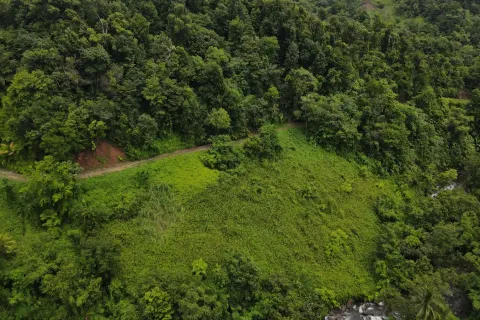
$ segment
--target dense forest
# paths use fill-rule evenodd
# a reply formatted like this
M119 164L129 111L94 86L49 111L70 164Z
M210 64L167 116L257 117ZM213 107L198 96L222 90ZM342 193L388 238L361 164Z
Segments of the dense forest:
M480 319L480 3L475 0L327 0L0 0L0 166L27 175L28 182L3 181L0 187L0 319L322 319L332 309L353 300L382 300L402 319ZM129 161L159 155L168 142L178 148L211 144L209 151L103 178L81 181L77 179L82 169L73 161L78 153L94 149L101 140L124 149ZM276 129L290 122L302 123L302 128Z

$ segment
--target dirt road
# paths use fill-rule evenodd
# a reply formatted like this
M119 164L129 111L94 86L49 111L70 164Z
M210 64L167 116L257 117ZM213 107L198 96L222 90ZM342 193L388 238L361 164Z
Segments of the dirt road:
M178 150L174 152L157 156L147 159L130 162L124 162L108 168L96 169L89 171L83 172L79 175L79 179L84 179L103 175L115 172L123 171L123 170L141 165L146 163L153 162L157 161L161 159L172 157L184 154L192 153L207 150L211 147L208 145L200 146L186 149Z
M209 145L205 145L196 147L178 150L174 152L157 156L147 159L137 161L120 163L112 167L107 168L99 169L83 172L77 177L80 179L85 179L104 175L125 170L129 168L136 167L143 164L160 160L161 159L168 158L184 154L194 153L196 152L208 150L211 146ZM10 180L22 182L26 182L28 179L27 177L20 174L4 170L0 170L0 179L5 178ZM278 127L277 131L281 131L286 130L291 128L295 128L304 126L304 124L302 123L291 122ZM240 143L246 139L242 139L235 142Z
M5 179L22 182L26 182L27 180L28 179L24 176L20 174L4 170L0 170L0 179Z

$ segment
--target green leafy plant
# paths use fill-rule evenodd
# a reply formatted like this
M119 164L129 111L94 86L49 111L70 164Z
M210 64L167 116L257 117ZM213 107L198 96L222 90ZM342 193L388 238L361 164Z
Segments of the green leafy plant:
M241 154L235 147L228 136L222 135L211 139L212 144L212 148L208 152L202 159L205 166L210 168L215 169L222 171L233 169L240 165L241 161Z
M243 148L246 155L251 158L260 159L269 159L271 160L276 159L281 155L282 150L275 127L271 125L261 127L259 136L252 137L247 140L244 144Z
M157 320L168 320L172 319L172 309L170 303L170 298L168 294L157 287L156 287L151 290L145 293L142 302L144 306L144 310L143 314L146 319Z
M16 241L9 235L4 233L0 233L0 256L5 256L14 253L15 250L17 246Z

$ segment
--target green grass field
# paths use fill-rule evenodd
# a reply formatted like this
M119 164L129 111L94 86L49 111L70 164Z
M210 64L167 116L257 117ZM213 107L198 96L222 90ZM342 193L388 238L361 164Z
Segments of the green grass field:
M289 129L278 133L285 153L278 162L245 163L232 175L205 168L200 159L204 152L180 155L116 173L80 181L82 196L77 202L77 212L94 211L106 215L129 204L144 189L136 182L141 172L148 172L150 185L171 185L174 192L167 200L151 197L145 204L132 202L133 210L140 213L133 218L113 219L94 231L96 235L120 245L120 262L115 272L130 294L138 295L154 281L174 285L190 274L192 261L202 258L212 267L233 253L242 253L250 257L265 276L275 275L296 281L307 279L317 287L333 290L343 302L351 297L369 297L376 290L373 272L374 256L378 245L379 225L372 207L378 194L394 191L393 183L376 178L355 164L306 142L302 129ZM38 239L50 239L45 231L31 227L9 209L3 196L0 205L0 232L8 232L16 239L19 247L29 248Z
M219 263L232 252L241 252L252 258L264 274L286 276L292 279L309 278L318 286L333 290L344 299L356 296L367 296L374 292L375 284L372 272L379 228L372 205L379 193L391 191L393 184L362 175L359 166L307 143L301 129L291 129L278 133L285 151L282 159L274 163L249 163L242 166L233 176L204 168L200 160L201 152L166 159L137 168L80 182L86 191L84 199L89 206L97 206L108 210L132 191L136 174L143 170L150 172L152 184L165 183L172 185L175 191L176 210L146 216L142 215L130 220L109 222L101 232L121 243L121 261L118 275L128 286L127 290L132 293L140 292L154 279L168 284L189 274L193 260L203 258L210 266Z

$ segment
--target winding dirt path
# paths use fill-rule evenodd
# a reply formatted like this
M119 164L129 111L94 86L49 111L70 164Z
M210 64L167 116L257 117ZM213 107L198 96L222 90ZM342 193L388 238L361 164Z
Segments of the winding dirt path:
M210 149L211 145L204 145L175 151L171 153L165 154L142 160L130 162L124 162L108 168L96 169L89 171L83 172L79 174L78 179L86 179L94 177L101 176L111 173L118 172L125 170L129 168L136 167L148 163L157 161L163 159L173 157L180 155L198 152L203 151ZM5 178L10 180L22 182L26 182L28 179L27 177L17 173L0 169L0 178ZM291 122L278 127L277 131L281 131L293 128L303 127L305 125L302 123ZM236 143L242 143L247 139L241 139L236 141Z
M2 179L6 179L21 182L26 182L28 179L24 176L20 174L9 171L3 170L0 169L0 178Z
M153 157L147 159L130 162L123 162L111 167L105 168L96 169L80 173L78 177L80 179L85 179L100 176L111 173L116 172L122 171L129 168L136 167L147 163L154 162L166 158L168 158L184 154L192 153L207 150L210 148L210 145L203 145L205 146L200 146L186 149L178 150L174 152Z

